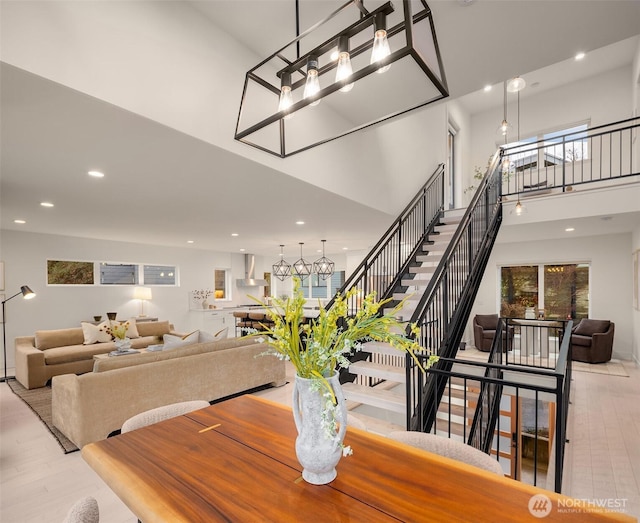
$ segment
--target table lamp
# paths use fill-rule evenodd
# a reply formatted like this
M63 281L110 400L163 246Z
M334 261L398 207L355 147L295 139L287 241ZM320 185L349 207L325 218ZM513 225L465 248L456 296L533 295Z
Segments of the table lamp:
M144 310L144 300L152 300L152 293L150 288L146 287L134 287L134 299L140 299L141 309L140 317L145 317Z
M6 320L5 309L5 304L12 299L22 294L25 299L30 299L35 297L36 295L27 285L21 286L20 291L6 299L2 301L2 319L3 341L4 372L4 377L0 381L1 382L6 382L9 378L7 375L7 366L6 343L6 333L5 324Z

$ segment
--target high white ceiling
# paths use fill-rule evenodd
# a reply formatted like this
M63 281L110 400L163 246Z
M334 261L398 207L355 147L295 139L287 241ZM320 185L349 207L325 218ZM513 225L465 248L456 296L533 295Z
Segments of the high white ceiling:
M273 257L281 243L287 244L287 252L297 252L297 243L303 240L311 251L319 247L321 239L327 239L327 253L370 248L395 217L314 186L124 110L4 63L0 72L2 121L0 214L1 228L162 245L185 246L188 239L195 240L194 248L236 252L240 249ZM457 97L472 114L501 104L500 81L519 74L543 90L631 62L638 43L627 39L639 33L640 2L616 1L481 0L466 6L455 0L430 1L451 96ZM259 55L269 55L294 37L294 0L219 0L184 2L186 8L194 8ZM301 9L302 29L308 24L343 2L302 0ZM110 175L98 181L83 174L95 157L108 159L101 166ZM578 69L571 59L578 50L590 53ZM53 209L41 208L38 203L47 200L56 202ZM486 83L498 87L488 94L479 91ZM27 220L25 226L12 223L15 218ZM370 9L381 2L364 2ZM295 220L305 220L305 226L296 225Z

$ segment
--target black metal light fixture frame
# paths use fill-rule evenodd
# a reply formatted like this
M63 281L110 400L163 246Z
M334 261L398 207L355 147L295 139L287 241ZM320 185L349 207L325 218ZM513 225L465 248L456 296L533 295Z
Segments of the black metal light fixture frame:
M290 264L284 260L284 252L283 254L284 245L280 245L281 252L280 253L280 260L274 264L273 263L272 269L275 276L282 281L291 276L291 264Z
M326 240L322 240L322 257L317 260L313 263L313 272L325 280L333 275L335 271L335 263L331 260L325 256L325 244Z
M247 72L236 126L235 139L269 153L284 158L347 135L439 100L448 96L448 89L436 36L432 13L425 0L414 2L407 0L399 1L403 20L389 28L387 32L389 38L399 35L395 42L400 41L403 45L393 49L385 59L356 68L347 80L333 81L331 75L337 66L337 60L326 61L317 67L318 74L324 85L315 95L305 99L301 96L285 109L278 111L278 102L284 82L291 86L291 91L301 93L305 85L308 60L325 56L346 38L362 40L364 30L370 32L371 37L353 47L349 51L352 60L363 53L370 53L373 46L375 28L396 10L390 1L369 12L364 6L363 0L351 0ZM413 60L428 79L433 90L423 94L427 99L409 100L410 106L405 108L394 107L392 114L366 115L364 122L353 121L353 127L327 137L311 137L308 144L297 143L293 146L287 143L287 126L292 124L287 122L293 115L350 84L365 78L382 68L403 59ZM304 52L300 53L301 43L325 24L352 6L357 7L358 19L343 30ZM412 13L412 3L422 7L417 13ZM293 45L296 58L287 58L287 49L290 54ZM379 102L375 99L366 100L373 107ZM399 83L407 81L401 73L397 79ZM424 23L429 27L430 34L424 35ZM299 142L299 132L292 131L294 138ZM356 96L367 97L368 93L362 92ZM422 33L414 29L419 23ZM383 75L393 75L393 69ZM251 97L259 101L250 104ZM352 92L341 96L354 96ZM399 95L400 104L403 97Z

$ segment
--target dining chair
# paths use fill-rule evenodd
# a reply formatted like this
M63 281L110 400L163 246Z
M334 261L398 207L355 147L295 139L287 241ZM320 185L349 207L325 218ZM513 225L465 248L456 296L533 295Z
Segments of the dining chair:
M193 400L166 405L142 412L126 420L123 424L121 429L121 433L125 433L168 419L210 406L209 402L205 400Z
M70 509L62 523L99 523L99 507L96 499L90 496L88 496L75 502L73 506Z
M389 438L417 448L472 465L503 476L505 475L499 462L480 450L456 440L431 434L414 431L397 431L389 434Z

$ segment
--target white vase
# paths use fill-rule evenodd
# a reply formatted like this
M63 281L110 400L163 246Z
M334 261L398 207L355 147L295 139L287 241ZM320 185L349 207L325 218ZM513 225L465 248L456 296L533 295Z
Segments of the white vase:
M328 483L335 479L337 473L335 468L342 455L342 444L346 430L347 422L347 414L344 395L338 379L338 373L334 372L332 376L327 378L337 401L336 405L332 407L331 400L325 397L326 389L317 379L310 379L302 378L296 375L293 391L293 414L298 434L295 445L296 455L303 468L302 476L305 481L312 484L320 485Z
M527 307L525 310L525 319L536 319L535 311L533 307Z
M119 351L125 351L130 349L131 347L131 341L130 339L125 337L126 338L120 339L122 338L115 338L114 343L115 341L116 349Z
M202 304L202 308L204 309L208 309L208 305L209 305L208 301L206 299L204 300L203 300Z

